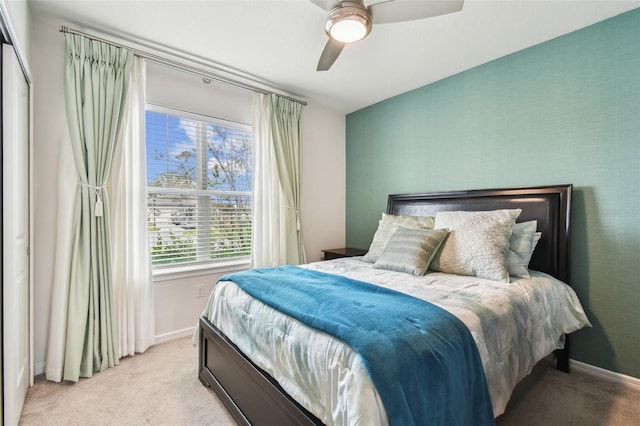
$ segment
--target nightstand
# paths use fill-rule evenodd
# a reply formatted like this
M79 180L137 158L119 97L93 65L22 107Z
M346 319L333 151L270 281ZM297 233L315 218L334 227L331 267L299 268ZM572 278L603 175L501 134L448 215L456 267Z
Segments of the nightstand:
M358 256L362 256L366 254L368 250L359 249L355 248L334 248L336 249L331 249L321 250L324 254L324 260L329 260L338 258Z

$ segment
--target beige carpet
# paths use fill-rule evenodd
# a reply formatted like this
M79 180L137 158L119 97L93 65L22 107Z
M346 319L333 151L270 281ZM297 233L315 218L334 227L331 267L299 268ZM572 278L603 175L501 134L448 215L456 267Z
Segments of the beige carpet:
M151 347L145 354L123 359L119 366L74 384L59 384L48 382L40 377L28 393L20 424L29 425L235 425L233 421L212 391L204 387L197 378L197 349L192 346L189 337ZM596 426L623 426L640 425L640 390L632 389L575 371L569 375L558 372L542 362L514 394L505 414L498 419L497 426L553 426L557 425Z
M531 374L517 386L504 414L498 418L497 426L640 426L640 389L598 378L584 372L574 371L568 374L559 371L552 367L547 360L543 360L536 366Z
M43 377L38 377L34 386L29 389L19 425L211 425L222 426L236 424L211 390L203 386L197 377L198 349L191 346L191 338L183 338L154 346L143 354L123 359L118 366L96 374L91 379L82 379L76 384L47 382Z

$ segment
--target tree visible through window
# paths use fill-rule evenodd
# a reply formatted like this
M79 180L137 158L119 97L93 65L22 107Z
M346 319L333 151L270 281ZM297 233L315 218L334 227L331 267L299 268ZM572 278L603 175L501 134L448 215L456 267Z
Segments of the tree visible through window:
M152 262L154 266L201 263L233 258L248 257L251 251L252 165L252 143L251 130L249 126L148 105L146 114L147 189L148 193L148 221Z

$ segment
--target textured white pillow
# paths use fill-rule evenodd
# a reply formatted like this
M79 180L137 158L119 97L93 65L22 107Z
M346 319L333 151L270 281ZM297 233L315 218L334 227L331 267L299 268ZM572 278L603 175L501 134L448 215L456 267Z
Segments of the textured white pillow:
M506 255L509 245L509 239L516 219L521 212L520 208L489 211L462 211L440 212L436 215L435 228L449 228L449 234L440 251L430 266L432 270L461 275L474 276L502 282L509 282L509 274L506 264Z
M410 216L394 215L382 213L382 218L379 222L378 228L368 251L365 255L362 260L373 263L376 262L394 233L399 228L422 229L432 229L434 226L434 217L430 216Z
M511 235L509 239L509 248L506 259L507 268L511 277L512 276L523 278L531 278L527 268L534 249L541 234L536 232L537 226L537 221L536 220L525 222L515 224ZM538 236L536 240L536 233Z

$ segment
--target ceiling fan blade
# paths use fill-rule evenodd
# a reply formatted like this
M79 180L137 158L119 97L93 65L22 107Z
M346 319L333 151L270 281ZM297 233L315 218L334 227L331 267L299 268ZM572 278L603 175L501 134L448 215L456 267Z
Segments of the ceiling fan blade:
M442 15L459 11L463 8L464 0L431 0L427 1L411 0L396 0L373 4L368 7L372 17L373 24L381 24L417 20Z
M340 54L344 47L346 43L339 42L330 38L324 48L317 66L317 71L325 71L329 69L333 64Z
M312 3L324 10L329 11L335 7L339 2L339 0L310 0Z

